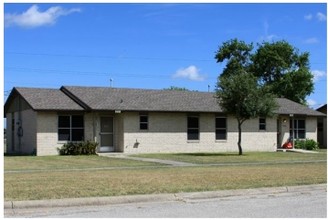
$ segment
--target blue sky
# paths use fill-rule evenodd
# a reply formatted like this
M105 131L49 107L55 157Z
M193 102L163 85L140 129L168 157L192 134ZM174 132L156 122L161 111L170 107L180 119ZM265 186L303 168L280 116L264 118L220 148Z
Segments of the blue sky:
M216 63L214 56L218 48L223 42L236 38L253 44L270 41L286 40L302 52L309 51L311 70L315 76L315 91L307 100L313 109L327 103L327 5L323 3L296 3L286 4L282 3L264 4L256 3L250 4L246 3L172 4L153 4L149 3L119 4L108 3L70 4L24 4L4 3L4 98L14 86L58 88L62 85L103 86L160 89L175 86L201 91L214 90L217 78L225 65Z

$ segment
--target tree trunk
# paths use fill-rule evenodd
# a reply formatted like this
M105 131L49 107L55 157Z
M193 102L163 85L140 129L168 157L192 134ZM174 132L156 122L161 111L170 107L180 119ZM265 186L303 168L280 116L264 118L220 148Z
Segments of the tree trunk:
M243 122L239 120L238 121L238 145L239 155L242 155L243 151L242 153L241 141L242 133L241 126Z

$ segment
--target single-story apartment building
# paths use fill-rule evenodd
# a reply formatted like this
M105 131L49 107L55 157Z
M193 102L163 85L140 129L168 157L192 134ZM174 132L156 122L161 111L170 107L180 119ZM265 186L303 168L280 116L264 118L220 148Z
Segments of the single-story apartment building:
M5 104L4 111L7 123L7 153L34 153L38 155L54 155L58 154L57 148L68 142L93 141L100 143L97 152L151 153L158 152L230 152L237 151L237 144L238 132L237 121L233 116L225 114L217 103L215 93L207 92L159 90L95 87L63 86L59 89L33 88L22 88L14 87ZM243 123L242 145L244 151L276 151L293 133L295 138L302 139L307 138L317 140L317 119L326 115L284 98L277 98L279 107L276 111L276 116L272 118L258 118L249 120Z

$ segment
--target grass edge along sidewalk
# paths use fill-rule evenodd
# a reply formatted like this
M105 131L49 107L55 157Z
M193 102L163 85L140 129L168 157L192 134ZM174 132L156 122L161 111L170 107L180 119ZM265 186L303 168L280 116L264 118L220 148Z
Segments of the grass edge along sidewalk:
M233 189L284 186L293 185L301 185L326 183L327 175L326 161L321 163L275 164L270 165L250 166L246 165L240 166L233 166L211 167L207 166L187 167L170 167L172 166L149 167L141 166L140 169L133 167L133 169L107 170L63 172L61 171L56 172L28 173L5 173L4 185L6 201L29 200L70 198L89 197L95 197L143 194L153 194L220 190L227 189Z
M4 202L4 209L10 210L11 209L43 208L67 207L80 206L89 206L112 205L134 203L161 202L166 202L175 201L186 202L196 200L210 199L225 198L233 196L253 196L266 194L270 194L272 195L282 193L304 193L309 191L318 190L327 192L327 184L317 184L313 185L292 186L276 187L266 187L251 189L242 189L226 190L214 191L200 192L165 194L139 195L118 196L112 197L101 197L79 198L58 199L48 200L40 200L18 201L8 201Z

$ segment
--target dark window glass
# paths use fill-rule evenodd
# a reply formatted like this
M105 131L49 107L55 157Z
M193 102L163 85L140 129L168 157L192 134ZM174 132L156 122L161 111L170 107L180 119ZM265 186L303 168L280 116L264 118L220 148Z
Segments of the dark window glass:
M140 130L148 130L148 115L140 115L139 120L139 121L140 127L139 125Z
M305 120L298 120L298 129L305 129Z
M83 115L70 115L66 116L58 116L58 140L61 141L83 141L84 139L84 119Z
M70 128L70 116L59 116L58 119L58 127L61 128Z
M199 140L199 118L197 117L188 117L187 122L187 139L190 140Z
M72 129L72 141L83 141L84 139L84 129Z
M226 118L216 118L216 128L226 128Z
M216 140L226 140L227 139L226 130L221 129L217 129L216 132Z
M305 139L305 130L298 130L297 138L300 139Z
M198 117L188 117L188 128L198 128L199 126Z
M222 117L217 117L216 120L216 140L226 140L227 138L227 122L226 118Z
M290 120L290 135L296 139L305 139L306 137L306 131L305 127L306 127L305 123L306 123L304 119L294 119L294 128L292 126L293 123L291 122L293 121L291 118ZM294 133L293 130L293 128L294 129ZM294 135L291 134L295 133L294 134Z
M84 123L83 116L72 116L72 127L75 128L80 128L84 127Z
M147 130L148 128L148 124L146 123L140 123L140 130Z
M58 129L58 140L61 141L70 141L70 129Z
M264 118L260 118L259 121L259 130L266 130L266 119Z
M148 121L148 116L146 115L141 115L140 118L140 122L142 122L147 123Z
M199 140L199 133L198 129L188 129L188 140Z

